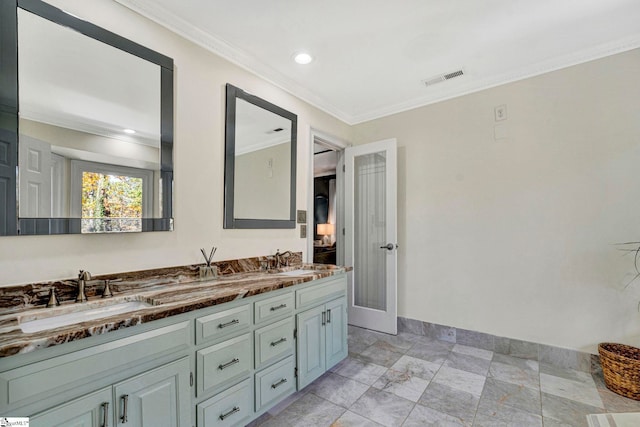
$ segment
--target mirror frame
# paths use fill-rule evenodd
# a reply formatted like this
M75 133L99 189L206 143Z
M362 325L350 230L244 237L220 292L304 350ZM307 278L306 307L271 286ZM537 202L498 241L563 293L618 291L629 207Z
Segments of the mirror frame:
M227 83L226 88L225 150L224 206L224 229L296 229L295 215L296 205L296 174L297 152L297 115L254 95L248 93L239 88ZM267 219L253 218L247 219L234 217L234 190L235 168L235 147L236 99L241 99L258 107L278 115L291 121L291 158L289 219Z
M173 225L173 122L173 59L93 24L73 16L40 0L1 0L0 5L0 236L9 235L34 235L81 234L81 218L19 218L17 206L19 124L18 57L18 32L17 9L20 8L60 25L67 27L89 37L160 66L161 79L160 132L160 171L162 182L162 218L142 218L142 232L153 231L173 231Z

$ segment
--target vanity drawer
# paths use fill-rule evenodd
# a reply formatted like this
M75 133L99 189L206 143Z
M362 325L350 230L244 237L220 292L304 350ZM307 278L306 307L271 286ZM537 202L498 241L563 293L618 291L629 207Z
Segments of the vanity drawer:
M291 292L256 302L254 308L254 322L258 324L271 319L275 319L293 313L294 305L294 297L292 292Z
M250 313L250 303L242 306L206 316L197 318L195 322L196 332L196 344L214 341L222 337L229 336L243 331L249 327L251 322Z
M197 405L197 423L198 427L221 427L244 426L253 413L252 402L252 392L251 381L248 379Z
M339 280L334 280L302 289L296 291L296 308L308 307L320 304L334 297L343 295L346 291L346 284L344 280L338 279Z
M260 372L255 375L255 399L256 411L260 410L264 407L273 404L282 397L289 394L295 390L294 363L294 358L291 356L286 359L271 366Z
M243 335L206 348L196 352L197 386L197 394L200 396L205 393L221 389L230 381L244 376L248 376L251 369L252 360L251 359L252 352L251 339L251 335L248 333Z
M261 328L255 331L255 365L256 369L264 365L269 362L277 359L293 352L293 334L294 326L293 317L292 317Z

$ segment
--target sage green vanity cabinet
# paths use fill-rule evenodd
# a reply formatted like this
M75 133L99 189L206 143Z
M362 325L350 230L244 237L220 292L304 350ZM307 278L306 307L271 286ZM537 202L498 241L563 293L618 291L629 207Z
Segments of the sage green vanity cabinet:
M123 427L181 427L244 426L297 390L301 389L347 356L346 274L333 276L173 316L136 326L32 352L23 357L17 356L0 365L0 416L28 416L32 426Z
M346 309L347 305L346 296L344 296L300 313L297 316L298 341L297 346L298 374L298 389L302 389L347 356L347 324Z

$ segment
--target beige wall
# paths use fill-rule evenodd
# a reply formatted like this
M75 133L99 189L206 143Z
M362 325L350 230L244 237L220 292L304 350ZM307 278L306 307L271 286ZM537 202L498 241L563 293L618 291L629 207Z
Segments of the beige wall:
M107 0L80 2L76 0L48 0L51 4L173 58L175 62L175 146L174 150L175 172L175 232L165 232L120 235L0 237L0 285L26 283L34 281L73 277L81 267L97 274L202 262L199 247L219 246L215 259L219 260L275 253L276 248L305 251L306 241L298 237L298 230L223 230L224 116L225 83L230 83L284 108L298 115L297 209L306 209L310 126L345 139L350 139L350 127L263 80L156 25L114 2Z
M598 342L609 340L640 344L640 279L624 291L623 287L634 275L632 256L624 257L614 243L640 240L640 80L640 49L630 52L362 124L355 127L356 144L396 137L399 145L399 315L514 338L593 352ZM496 123L493 107L506 104L508 119ZM495 133L507 133L508 138L496 139Z
M234 217L241 219L252 219L256 218L281 220L290 218L290 188L291 144L288 142L235 156L234 201Z

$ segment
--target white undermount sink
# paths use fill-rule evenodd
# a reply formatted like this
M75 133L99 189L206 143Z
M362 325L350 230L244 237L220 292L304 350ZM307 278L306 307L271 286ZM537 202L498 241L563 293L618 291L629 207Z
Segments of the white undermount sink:
M314 273L314 270L306 269L295 269L297 270L293 270L284 272L279 272L276 274L280 275L295 276L306 274Z
M95 320L115 315L134 311L152 306L153 305L143 301L125 301L114 304L102 306L80 311L66 312L65 313L35 320L20 321L20 326L23 332L28 333L32 333L56 328L66 326L77 323Z

